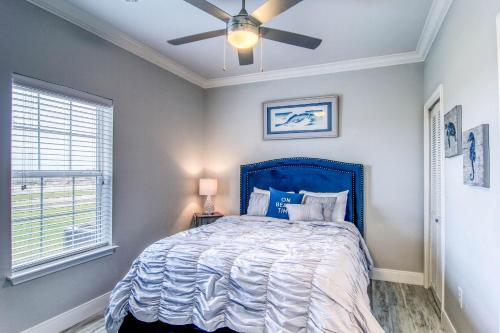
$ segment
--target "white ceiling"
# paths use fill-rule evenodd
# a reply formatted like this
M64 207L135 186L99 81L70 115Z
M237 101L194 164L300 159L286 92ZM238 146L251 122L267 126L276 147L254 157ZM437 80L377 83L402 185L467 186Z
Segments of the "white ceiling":
M324 42L314 51L271 41L265 40L263 50L263 65L265 72L284 71L305 66L340 63L357 59L416 53L423 31L430 30L431 34L436 33L448 8L435 3L452 3L449 0L424 0L305 0L268 22L266 26L321 38ZM236 53L230 46L227 50L227 71L223 72L223 36L180 46L173 46L165 42L171 39L202 32L224 28L223 22L181 0L139 0L133 3L122 0L27 0L68 19L92 31L97 29L101 37L108 30L132 40L155 52L155 58L164 57L169 65L177 66L200 80L215 81L227 78L261 74L260 69L260 47L256 49L254 57L255 63L249 66L239 66ZM211 0L211 2L231 14L237 14L241 5L241 0ZM247 0L247 9L250 13L266 0ZM436 8L441 11L439 15L432 15ZM428 27L434 18L434 27Z

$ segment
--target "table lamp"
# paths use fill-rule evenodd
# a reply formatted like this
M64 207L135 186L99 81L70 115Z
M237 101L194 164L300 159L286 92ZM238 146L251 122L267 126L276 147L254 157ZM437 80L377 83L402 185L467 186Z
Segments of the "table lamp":
M199 195L206 196L206 200L203 209L203 214L208 215L212 215L214 212L214 203L211 197L217 193L217 179L209 178L201 178L199 181Z

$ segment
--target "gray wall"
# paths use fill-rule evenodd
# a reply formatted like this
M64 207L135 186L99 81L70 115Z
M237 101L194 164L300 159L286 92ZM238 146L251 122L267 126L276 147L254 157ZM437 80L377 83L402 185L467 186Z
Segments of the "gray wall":
M206 167L208 173L217 176L220 180L221 189L216 198L216 207L227 213L239 213L239 165L275 158L294 156L318 157L342 161L361 163L366 166L365 185L366 238L377 267L409 271L423 272L423 186L422 151L423 64L408 65L288 80L275 81L207 90L206 110L207 124ZM340 138L263 141L262 103L266 101L329 94L341 94Z
M144 247L156 240L187 227L192 211L197 208L196 183L197 175L202 169L201 153L204 91L169 73L73 25L23 1L17 0L0 0L0 274L4 277L8 273L10 250L9 200L10 138L10 81L12 72L17 72L113 99L115 103L114 162L114 242L121 246L114 255L88 263L13 287L5 283L0 288L0 332L12 333L25 329L109 291L129 267L132 261Z
M444 85L445 112L458 104L463 105L463 131L484 123L490 123L491 188L487 189L464 186L462 179L462 156L445 160L446 183L446 242L445 307L446 311L459 332L499 332L499 316L500 297L498 280L500 265L500 222L499 188L500 183L499 146L499 103L498 74L495 23L495 17L500 11L500 2L496 0L471 1L467 0L455 0L425 64L425 97L429 97L440 83ZM457 296L457 286L463 287L464 308L460 309Z
M114 241L121 246L116 254L13 287L5 283L0 287L0 332L18 332L109 291L128 268L134 257L151 242L187 227L191 212L197 208L196 181L205 164L208 173L220 178L220 191L215 203L224 213L237 213L239 196L238 166L243 163L288 156L310 156L366 164L366 237L377 267L423 272L422 177L422 96L429 97L439 83L444 83L446 111L457 104L463 104L463 129L483 123L490 123L491 167L491 190L462 186L462 156L446 160L447 214L446 257L446 310L460 332L498 332L499 290L497 279L499 273L500 233L498 195L499 176L498 171L498 95L495 26L495 14L500 11L498 0L482 0L480 5L470 0L456 0L425 65L425 81L423 65L419 64L214 89L204 91L24 1L0 0L0 274L8 274L10 252L10 185L10 75L16 72L111 98L115 101L114 197ZM262 101L328 94L341 94L341 138L264 142L262 138ZM456 294L457 285L464 289L464 310L459 309Z

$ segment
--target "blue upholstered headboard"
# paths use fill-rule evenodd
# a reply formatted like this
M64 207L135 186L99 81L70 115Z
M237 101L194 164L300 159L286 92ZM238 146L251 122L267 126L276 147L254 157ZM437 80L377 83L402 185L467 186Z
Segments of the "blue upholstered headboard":
M272 187L284 191L292 191L297 192L301 190L316 192L337 192L349 190L346 215L346 220L354 223L363 236L363 165L321 159L296 157L298 158L288 158L266 161L241 166L240 183L240 214L246 214L250 195L254 187L265 189Z

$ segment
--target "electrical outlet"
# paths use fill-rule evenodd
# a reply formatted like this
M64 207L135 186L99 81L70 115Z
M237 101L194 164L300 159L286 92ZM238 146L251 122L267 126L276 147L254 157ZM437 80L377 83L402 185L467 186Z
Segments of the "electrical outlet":
M458 287L458 299L461 310L463 307L463 291L461 287Z

